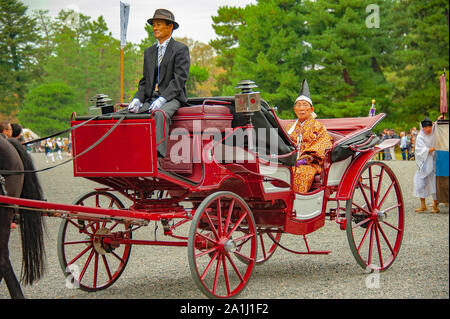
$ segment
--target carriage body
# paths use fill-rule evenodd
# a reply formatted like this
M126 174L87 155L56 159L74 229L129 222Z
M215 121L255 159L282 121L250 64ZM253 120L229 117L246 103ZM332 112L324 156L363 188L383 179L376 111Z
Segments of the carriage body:
M336 119L319 119L325 126L333 141L333 147L327 151L322 173L316 176L311 190L304 194L295 194L290 187L293 178L291 168L253 152L246 147L228 145L224 141L237 130L253 128L233 123L232 109L234 105L232 98L194 99L194 105L182 108L174 115L168 137L168 152L158 171L156 156L156 146L154 122L150 114L140 115L127 115L125 119L108 138L80 158L75 157L103 136L114 124L117 118L106 117L95 120L77 129L72 135L74 158L74 175L95 181L130 198L134 204L130 209L138 209L151 215L153 211L159 213L164 209L181 211L187 202L195 208L210 194L220 191L234 192L249 205L258 229L272 229L298 235L305 235L323 227L327 216L336 217L326 209L330 201L350 199L358 175L369 160L383 148L395 145L399 140L393 140L361 152L355 150L343 156L334 154L341 144L368 133L385 116L381 113L375 117ZM149 197L156 191L165 191L170 200L154 200ZM287 135L283 129L291 120L279 120L273 113L278 125L279 134ZM88 118L72 118L72 126L78 125Z
M371 161L376 153L400 142L393 139L378 143L371 130L385 115L365 118L321 119L333 139L333 146L326 153L322 174L316 176L309 193L295 194L291 188L293 176L289 163L296 159L297 149L283 128L289 123L277 118L274 111L261 99L262 113L241 117L234 111L235 97L190 99L190 107L181 107L172 118L170 130L166 135L168 146L166 158L158 162L156 150L155 127L151 114L122 114L104 115L94 118L71 116L74 176L88 179L103 185L75 199L72 205L0 196L0 202L45 210L46 214L63 218L58 235L58 258L65 277L73 281L66 283L87 291L97 291L109 287L120 277L126 266L133 245L149 245L187 247L189 265L194 282L206 296L214 298L233 297L240 293L248 282L254 267L270 259L278 247L297 254L326 254L330 252L310 250L305 236L322 227L327 219L335 221L346 234L353 255L361 268L382 271L390 267L398 254L404 229L404 207L400 186L391 169L384 163ZM162 225L167 240L132 239L133 231L153 223ZM302 235L306 250L287 248L281 241L282 234ZM273 138L280 143L274 154L266 142ZM239 144L234 143L237 131L245 135ZM131 202L125 206L117 194L123 195ZM187 224L189 228L187 236L181 232ZM255 131L258 146L252 145ZM273 130L259 132L260 128Z

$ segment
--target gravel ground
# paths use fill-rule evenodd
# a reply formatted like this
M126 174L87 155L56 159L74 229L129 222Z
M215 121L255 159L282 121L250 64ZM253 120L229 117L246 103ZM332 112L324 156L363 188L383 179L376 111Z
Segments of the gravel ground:
M400 181L406 206L406 225L400 254L391 268L379 275L379 287L372 289L366 288L366 279L370 275L357 265L350 251L345 232L341 231L335 221L327 221L324 227L308 236L309 246L315 250L332 250L330 255L295 255L279 249L269 261L255 268L249 283L238 298L247 299L272 298L299 299L330 299L350 298L391 299L434 299L449 298L449 207L441 204L441 214L417 214L413 212L419 202L413 195L412 179L416 169L414 162L393 161L388 163ZM204 298L192 280L189 268L186 248L142 246L134 246L127 267L122 275L114 285L103 291L92 293L66 288L64 276L59 265L56 245L60 218L46 218L48 231L46 240L47 262L47 274L41 280L32 286L23 287L25 297L35 299L83 299L136 298L153 299ZM80 195L99 185L81 178L74 178L71 163L38 174L49 202L70 203ZM11 260L17 275L20 273L21 248L19 232L15 230L11 232L10 249ZM153 239L154 229L152 225L138 230L133 234L133 238ZM301 237L289 235L284 235L282 243L292 247L297 242L302 242ZM33 154L36 166L42 168L50 165L45 163L44 154ZM5 284L0 282L0 299L10 298ZM158 239L164 240L163 236L159 235Z

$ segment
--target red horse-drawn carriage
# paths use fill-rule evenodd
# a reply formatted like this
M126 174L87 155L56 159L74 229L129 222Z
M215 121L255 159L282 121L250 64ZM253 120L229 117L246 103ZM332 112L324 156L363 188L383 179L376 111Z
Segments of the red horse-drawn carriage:
M283 129L289 121L277 119L274 111L250 89L234 97L198 98L189 100L189 106L180 108L172 119L170 130L166 135L168 148L166 159L158 162L156 154L155 124L151 114L122 114L104 115L86 123L86 117L72 116L72 126L83 124L72 132L74 175L100 183L105 187L90 191L70 205L1 197L0 202L45 209L48 215L63 217L58 237L59 260L65 275L72 279L73 284L86 291L103 290L117 281L127 264L132 245L187 246L188 261L194 282L207 297L233 297L242 291L248 282L255 266L268 260L278 247L299 254L326 254L330 252L310 250L305 236L324 226L326 220L334 221L346 233L351 250L358 264L364 268L381 271L390 267L398 254L404 229L404 207L400 185L391 169L385 163L372 161L376 153L399 142L393 139L379 143L371 130L385 115L361 118L320 119L333 139L333 147L327 151L322 174L317 175L309 193L297 194L291 190L292 176L289 161L296 156L296 148ZM152 222L162 225L167 241L133 239L133 231ZM280 242L284 233L297 235L306 248L303 252L286 247ZM251 139L260 141L275 132L276 137L264 145L265 151L254 145ZM241 132L245 135L241 143L232 143ZM267 145L276 143L275 152L267 151ZM119 198L125 196L131 204L125 206Z

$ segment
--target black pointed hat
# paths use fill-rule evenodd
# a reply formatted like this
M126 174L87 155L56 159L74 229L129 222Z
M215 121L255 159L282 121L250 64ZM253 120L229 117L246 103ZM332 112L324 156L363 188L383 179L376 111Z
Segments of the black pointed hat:
M304 100L310 103L312 107L313 104L310 95L309 86L306 79L304 79L302 83L302 85L300 89L299 95L295 102L296 103L297 101Z
M423 127L432 126L432 121L427 117L425 117L425 119L421 121L421 126Z

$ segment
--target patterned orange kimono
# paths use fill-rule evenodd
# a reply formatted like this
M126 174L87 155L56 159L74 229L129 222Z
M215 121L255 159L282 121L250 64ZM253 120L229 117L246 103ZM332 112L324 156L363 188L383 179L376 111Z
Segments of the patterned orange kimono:
M294 176L292 188L296 193L307 193L311 187L314 180L314 176L321 173L326 148L331 148L332 142L323 124L310 117L302 123L299 121L288 124L285 129L288 133L295 124L295 128L289 134L293 141L298 145L299 151L297 160L306 159L307 164L292 168Z

